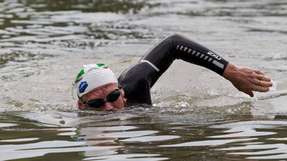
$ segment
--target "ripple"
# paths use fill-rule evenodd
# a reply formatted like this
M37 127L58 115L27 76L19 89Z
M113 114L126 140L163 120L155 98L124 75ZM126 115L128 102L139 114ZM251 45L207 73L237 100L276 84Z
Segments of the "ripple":
M88 139L89 138L92 136L91 140L96 138L94 136L95 134L97 139L102 138L122 138L120 139L127 138L139 137L141 136L150 135L158 133L158 131L152 130L145 130L139 131L141 130L136 131L132 131L114 132L96 132L92 130L94 129L88 128L84 128L80 130L83 135L87 135Z
M238 142L243 142L256 140L256 138L250 138L246 139L233 139L217 140L213 140L197 141L187 142L183 143L167 145L161 145L158 147L190 147L207 146L219 146L231 143Z
M277 133L271 132L259 132L255 130L251 130L243 129L241 129L245 131L243 131L238 133L228 134L223 135L211 136L207 137L210 138L228 138L243 137L253 137L264 136L273 135Z
M275 53L270 56L269 56L263 59L268 61L273 60L287 60L287 55L284 51L284 53Z
M58 15L60 14L51 17L52 22L71 23L81 24L85 23L89 24L93 22L99 23L106 22L116 21L123 20L125 19L124 15L112 13L99 13L101 12L93 13L89 13L75 12L72 12L68 13L61 13L61 15Z
M270 138L267 140L271 140L282 141L287 141L287 137L283 138Z
M127 142L151 142L166 141L180 138L180 136L170 135L162 135L158 136L147 136L141 137L131 138L122 140L120 141Z
M212 128L216 128L229 129L224 131L226 133L232 133L230 134L218 135L214 136L210 136L207 138L225 138L244 137L253 137L264 136L275 135L276 133L277 132L259 131L256 129L271 129L277 127L283 126L287 123L284 121L246 121L248 122L244 122L232 123L228 124L216 125L212 126Z
M59 135L57 136L72 136L77 135L77 129L75 128L63 128L56 130L62 132L57 134Z
M287 33L287 31L285 30L271 29L265 29L255 28L251 28L247 30L249 31L247 32L259 32L274 33L278 33L286 35ZM276 59L276 56L275 57Z
M244 127L249 129L252 128L273 128L275 126L283 126L287 124L287 121L271 121L265 120L261 121L260 120L256 121L245 121L232 123L216 125L210 126L213 128L230 128L229 132L235 132L239 130L236 128L240 128Z
M77 135L77 132L62 132L64 133L59 133L58 136L72 136Z
M76 131L78 129L76 128L61 128L56 131Z
M0 142L4 143L2 142L9 143L13 143L18 142L16 143L23 142L27 142L39 140L39 138L18 138L20 139L15 139L1 140L0 141Z
M136 129L139 127L133 126L112 126L110 127L97 127L93 128L93 131L101 131L105 132L118 131L123 131Z
M245 150L245 151L249 150L253 150L252 151L244 152L231 152L228 154L235 155L243 155L247 156L247 159L260 159L264 160L277 159L286 159L287 157L287 152L286 154L287 149L287 145L285 144L266 144L262 145L250 145L235 147L225 148L219 149L221 150L230 151L234 151L238 150L240 151ZM257 151L253 151L254 150L258 150ZM259 149L261 151L258 151Z
M155 161L168 160L169 158L162 157L161 158L159 154L121 154L117 155L104 156L96 157L92 157L84 159L85 161L94 160L112 161L119 161L117 160L126 161L131 161L135 160L140 161Z
M17 126L17 124L11 123L0 123L0 128L12 127Z
M32 54L20 53L11 53L7 54L1 54L0 57L0 65L2 65L7 63L11 61L26 61L30 59L30 60L34 58L32 57L34 57L36 56Z
M284 1L279 1L279 3L276 3L269 1L260 2L256 1L221 1L211 0L201 1L197 0L189 1L177 1L171 0L167 1L160 0L156 1L159 5L151 11L154 11L147 14L155 15L178 14L182 15L195 16L214 16L219 17L217 16L228 17L249 17L272 16L286 16L287 12L283 9L287 8Z
M24 0L23 3L28 6L38 11L51 11L72 10L81 10L85 12L109 12L122 13L126 13L130 12L135 13L142 9L143 8L149 3L146 2L141 0L137 1L132 1L124 0L120 1L116 0L110 0L109 3L105 3L105 1L101 1L85 0L85 4L84 6L83 1L79 0L71 1L61 1L57 2L51 1L34 1Z
M6 160L19 159L37 157L42 156L53 153L66 153L70 152L93 151L93 152L110 150L119 148L119 146L112 146L92 147L86 146L86 142L79 142L59 141L45 141L41 142L28 144L14 145L0 145L0 151L6 154L0 156L0 160Z

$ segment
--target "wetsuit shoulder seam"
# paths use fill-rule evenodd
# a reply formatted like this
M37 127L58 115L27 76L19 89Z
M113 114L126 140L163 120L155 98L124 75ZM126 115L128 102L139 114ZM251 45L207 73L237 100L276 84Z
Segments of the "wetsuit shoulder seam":
M150 66L158 72L161 70L158 68L153 64L149 61L144 59L142 60L141 61L141 62L149 64Z

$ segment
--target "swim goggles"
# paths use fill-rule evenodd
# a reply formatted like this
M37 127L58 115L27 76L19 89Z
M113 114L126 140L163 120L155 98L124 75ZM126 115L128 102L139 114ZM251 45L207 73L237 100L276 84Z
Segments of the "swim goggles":
M107 98L99 98L86 101L82 101L82 100L81 98L82 103L88 105L90 107L95 108L99 108L105 104L107 102L113 102L117 100L121 94L120 89L116 89L110 93L105 97Z

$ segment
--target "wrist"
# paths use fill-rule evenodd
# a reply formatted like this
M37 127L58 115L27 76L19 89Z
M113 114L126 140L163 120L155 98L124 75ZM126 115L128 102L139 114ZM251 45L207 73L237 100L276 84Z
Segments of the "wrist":
M231 81L232 77L233 79L235 75L238 71L238 67L237 67L234 65L230 63L229 63L224 71L223 75L224 79L225 77L226 79Z

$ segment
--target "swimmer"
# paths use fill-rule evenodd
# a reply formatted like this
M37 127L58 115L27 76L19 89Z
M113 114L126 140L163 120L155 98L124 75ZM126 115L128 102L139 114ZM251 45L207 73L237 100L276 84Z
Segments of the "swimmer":
M272 85L271 79L262 72L254 69L239 67L230 63L214 52L201 45L190 40L180 35L172 35L165 39L155 47L136 64L127 69L117 78L108 66L104 64L91 64L85 65L80 71L74 83L74 86L77 91L78 103L78 108L82 110L87 109L112 110L118 110L130 105L139 104L152 104L150 90L159 78L169 67L175 59L180 59L206 68L213 71L231 82L234 87L252 97L254 96L253 92L267 92Z

